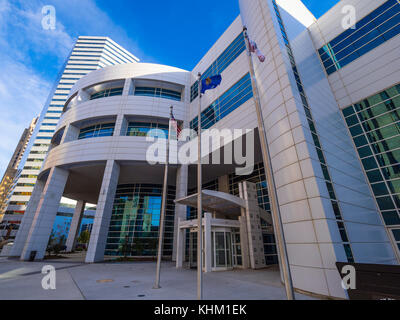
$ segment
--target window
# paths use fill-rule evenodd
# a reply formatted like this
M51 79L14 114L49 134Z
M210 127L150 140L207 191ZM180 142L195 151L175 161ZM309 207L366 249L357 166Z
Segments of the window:
M37 175L21 175L20 178L21 178L36 179L37 177Z
M400 229L392 229L392 234L393 232L394 239L397 245L399 250L400 250Z
M133 136L146 137L150 130L159 130L162 132L161 136L165 136L165 138L168 138L169 126L169 125L160 124L156 123L134 122L130 122L128 126L128 127L126 135L129 136ZM157 135L156 131L152 136L157 136Z
M57 123L43 123L42 126L57 126Z
M243 33L241 33L223 52L211 65L202 75L202 80L214 75L222 73L236 58L240 56L241 53L245 51L246 47L245 41ZM191 87L191 97L190 101L192 102L198 95L198 82L196 81Z
M32 192L15 192L14 195L19 196L31 196L32 194Z
M400 84L367 98L352 105L343 110L343 114L355 143L363 166L386 225L390 226L400 224L400 220L399 216L400 210L400 140Z
M118 185L116 193L112 213L105 252L106 256L124 256L125 254L129 256L156 256L159 233L161 205L162 199L162 185L140 184L135 184L131 185ZM165 228L163 252L163 256L171 256L173 243L175 206L174 202L175 196L175 187L169 185L167 195L167 203L165 221Z
M113 136L115 124L113 123L106 123L104 124L100 124L93 126L88 127L81 129L79 135L78 140L91 138L98 137L102 137Z
M26 183L18 183L17 186L20 187L34 187L35 185L36 184Z
M144 96L161 98L173 100L177 101L181 101L182 97L182 96L181 92L166 89L162 88L144 87L137 87L136 86L134 95L137 96Z
M389 0L358 22L355 29L348 29L323 47L318 50L320 56L327 73L329 75L349 64L358 58L369 52L385 42L391 39L400 33L400 3L396 0Z
M118 87L120 88L116 88L106 89L101 91L93 94L90 96L90 100L93 100L107 97L116 96L121 96L123 92L123 87Z
M253 93L252 88L250 74L247 74L223 94L216 100L207 108L202 112L202 117L201 121L202 129L207 129L211 127L235 110L247 101L253 97ZM197 117L191 121L190 126L192 130L198 130L198 117Z
M34 147L49 147L49 145L47 144L34 144Z

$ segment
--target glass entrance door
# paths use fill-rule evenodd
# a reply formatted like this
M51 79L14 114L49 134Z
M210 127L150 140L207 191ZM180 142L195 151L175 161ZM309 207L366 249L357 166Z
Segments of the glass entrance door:
M232 259L232 235L230 231L212 231L212 255L213 253L212 266L213 270L227 270L233 268Z
M189 267L194 269L197 268L197 231L193 230L191 230L189 234Z

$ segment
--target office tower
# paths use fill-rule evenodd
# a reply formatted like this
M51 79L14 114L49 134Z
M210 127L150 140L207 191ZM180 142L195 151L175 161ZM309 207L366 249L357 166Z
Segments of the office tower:
M33 119L28 128L24 129L24 131L21 137L13 154L4 174L2 180L0 184L0 223L3 216L11 193L14 181L18 175L18 168L25 152L27 148L29 141L37 124L38 118Z

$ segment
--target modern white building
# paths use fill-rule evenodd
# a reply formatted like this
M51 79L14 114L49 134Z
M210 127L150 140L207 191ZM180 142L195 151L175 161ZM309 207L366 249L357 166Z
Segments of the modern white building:
M51 148L39 175L12 252L26 261L35 250L37 259L42 259L62 196L79 201L73 218L77 227L85 202L96 203L97 207L86 262L102 261L105 256L155 256L160 222L163 164L150 165L146 156L153 143L144 137L152 127L167 132L170 106L174 105L174 115L183 128L198 128L197 108L199 104L197 74L201 73L203 79L216 74L222 74L221 86L202 95L202 129L245 129L247 133L210 150L223 153L238 140L254 137L254 170L247 176L237 175L235 164L207 165L203 166L204 208L205 271L235 268L259 268L278 262L270 211L270 203L261 152L256 113L243 27L265 55L266 61L262 64L254 55L255 77L259 94L294 287L298 290L336 298L347 298L335 262L382 264L398 264L400 256L400 182L399 178L400 142L400 35L400 4L395 0L343 0L317 21L300 0L240 0L240 15L191 72L167 66L139 63L111 66L90 73L75 84L69 94L51 141ZM196 154L188 164L173 163L170 169L163 255L177 262L177 267L196 265L195 245L197 225L195 205L196 191ZM343 5L353 6L357 15L355 28L343 29ZM177 143L179 149L196 144L197 137ZM73 243L75 236L73 221L68 241ZM202 153L203 159L209 155L207 150Z
M44 107L24 156L20 162L20 170L22 170L12 194L8 202L4 218L5 223L9 221L18 226L25 212L28 203L30 199L38 176L49 148L51 139L61 116L64 105L72 87L79 79L91 72L105 67L113 65L138 62L140 60L108 37L82 36L78 38L59 75Z

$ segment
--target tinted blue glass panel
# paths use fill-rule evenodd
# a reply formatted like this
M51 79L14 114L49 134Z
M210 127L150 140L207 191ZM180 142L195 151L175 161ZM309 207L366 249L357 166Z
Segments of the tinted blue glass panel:
M105 124L100 124L93 126L88 127L81 129L78 138L78 140L82 139L86 139L90 138L99 137L113 136L115 124L113 123L109 123Z
M356 24L355 29L349 29L344 32L331 41L326 45L318 50L320 56L324 67L328 75L333 73L340 69L389 40L400 33L400 3L395 0L389 0L361 20Z
M107 97L116 96L121 96L123 92L123 87L118 87L120 88L113 88L100 91L95 93L90 96L90 100L93 100Z
M217 74L221 74L246 48L246 46L243 33L241 33L223 52L211 65L202 75L202 80L206 79L206 78ZM198 95L198 82L196 81L191 87L191 103Z
M137 87L136 86L134 95L137 96L144 96L161 98L173 100L177 101L181 101L182 97L182 96L181 92L166 89L162 88L146 87Z
M132 123L129 123L126 135L129 136L137 136L146 137L149 133L149 131L153 130L151 136L154 137L164 138L168 138L169 126L167 125L155 123L130 122Z
M202 112L201 121L202 129L208 129L253 97L253 93L252 88L250 74L247 74L223 94L207 108ZM193 129L197 131L198 121L197 117L191 121L190 125L191 129Z

